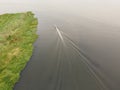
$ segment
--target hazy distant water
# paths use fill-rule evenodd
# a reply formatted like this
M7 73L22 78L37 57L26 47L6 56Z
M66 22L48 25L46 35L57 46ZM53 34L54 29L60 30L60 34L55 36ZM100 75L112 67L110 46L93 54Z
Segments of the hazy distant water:
M56 40L51 41L47 41L48 39L48 34L50 38L51 35L51 39L55 39L53 33L55 32L54 27L54 25L57 25L60 29L62 31L68 35L84 53L86 56L90 58L90 61L95 68L95 70L98 70L102 76L106 79L106 83L109 83L110 87L114 90L119 90L120 88L119 84L120 82L120 69L119 71L120 65L120 34L119 19L117 11L113 11L116 10L120 10L117 7L111 10L114 10L110 12L108 8L104 10L102 10L106 7L102 7L102 9L100 9L100 5L104 6L106 5L101 4L98 6L94 5L88 3L83 6L81 5L79 8L79 4L74 3L73 2L74 7L72 11L72 5L65 8L65 6L67 2L55 3L54 5L44 2L43 5L47 5L39 7L43 4L30 5L27 6L23 4L22 5L14 4L7 4L5 3L0 5L0 13L13 12L18 12L32 10L36 15L39 19L39 26L38 33L40 36L38 40L35 44L35 50L37 50L37 48L43 48L39 46L44 43L46 49L44 50L48 50L47 44L48 44L52 45ZM24 82L25 77L28 77L26 81L30 78L27 76L30 72L30 66L32 71L32 64L33 62L35 66L33 67L38 68L39 64L37 65L39 59L38 60L37 58L35 63L33 57L30 63L28 63L28 67L23 72L20 82L20 87L22 84L23 86L22 81ZM81 7L85 7L87 5L92 5L90 6L91 8L89 9L81 9ZM35 51L37 53L43 54L39 51ZM102 13L97 13L98 9ZM40 37L41 38L46 41L38 41L41 40ZM96 10L92 9L96 7L97 7ZM34 58L35 53L33 52L33 56ZM88 13L85 11L89 10L89 12ZM107 13L103 12L105 11L109 12ZM47 33L47 30L51 30L50 32L48 31ZM18 86L18 90L21 90ZM62 3L63 3L63 7L62 8ZM93 12L96 11L96 14ZM112 14L110 13L115 12ZM34 72L37 73L37 71ZM76 8L75 5L75 4L76 4ZM71 7L70 9L68 8ZM40 34L42 33L43 35Z

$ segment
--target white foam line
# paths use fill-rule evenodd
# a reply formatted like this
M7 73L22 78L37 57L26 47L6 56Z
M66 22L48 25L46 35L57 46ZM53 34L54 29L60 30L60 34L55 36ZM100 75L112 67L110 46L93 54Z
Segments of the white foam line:
M57 30L57 32L63 44L65 45L65 43L62 35L59 29L56 25L54 25L56 30Z
M56 26L56 29L58 33L58 34L62 41L64 41L60 31Z

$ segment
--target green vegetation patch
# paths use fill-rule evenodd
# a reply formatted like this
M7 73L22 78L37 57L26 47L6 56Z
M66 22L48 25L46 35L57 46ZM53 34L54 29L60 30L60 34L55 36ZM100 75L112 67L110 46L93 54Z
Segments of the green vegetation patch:
M38 38L37 37L36 33L38 21L37 20L32 12L27 12L25 13L7 14L0 15L0 90L12 90L14 86L14 84L18 81L20 74L21 70L23 69L30 58L32 54L33 46L34 41Z

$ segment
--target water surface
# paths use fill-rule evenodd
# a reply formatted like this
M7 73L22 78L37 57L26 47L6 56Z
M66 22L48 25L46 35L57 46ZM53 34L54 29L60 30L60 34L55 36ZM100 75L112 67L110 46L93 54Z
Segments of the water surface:
M34 45L34 51L32 56L25 69L21 72L21 77L17 84L15 85L14 90L120 90L119 82L120 84L120 69L119 71L120 59L120 30L119 23L115 22L118 20L112 18L113 22L109 20L111 20L109 14L105 14L103 10L99 11L104 15L102 16L90 12L94 9L87 9L89 10L89 14L81 11L88 11L84 9L80 9L79 5L77 3L76 6L78 8L67 8L71 6L69 6L65 9L61 8L62 3L57 3L53 5L43 3L46 5L46 9L44 6L40 7L38 4L30 6L25 5L21 6L14 4L9 6L6 4L1 6L1 13L10 12L19 12L24 11L31 10L35 13L39 20L39 24L37 33L39 37ZM60 35L57 31L55 25L59 29ZM101 9L95 8L97 9L93 11L99 10ZM90 7L92 8L95 7L94 5ZM112 17L116 15L111 14ZM66 4L62 5L65 7ZM75 5L75 3L72 4ZM119 9L114 9L117 10Z

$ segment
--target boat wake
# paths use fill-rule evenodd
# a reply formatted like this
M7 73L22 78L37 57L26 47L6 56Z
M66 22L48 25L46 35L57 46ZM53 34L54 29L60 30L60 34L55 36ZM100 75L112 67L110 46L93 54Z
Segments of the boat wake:
M111 90L109 89L108 89L106 85L105 86L105 82L104 84L102 80L101 81L101 76L100 78L98 74L100 73L96 72L95 65L94 65L92 60L87 56L86 55L76 44L75 41L72 40L69 36L70 35L68 35L62 31L55 25L54 25L60 39L63 44L63 45L67 47L67 43L65 42L69 42L70 45L73 50L75 50L77 54L78 54L81 59L82 63L84 63L84 65L86 65L88 69L89 73L99 84L100 86L98 87L102 89L100 90Z

